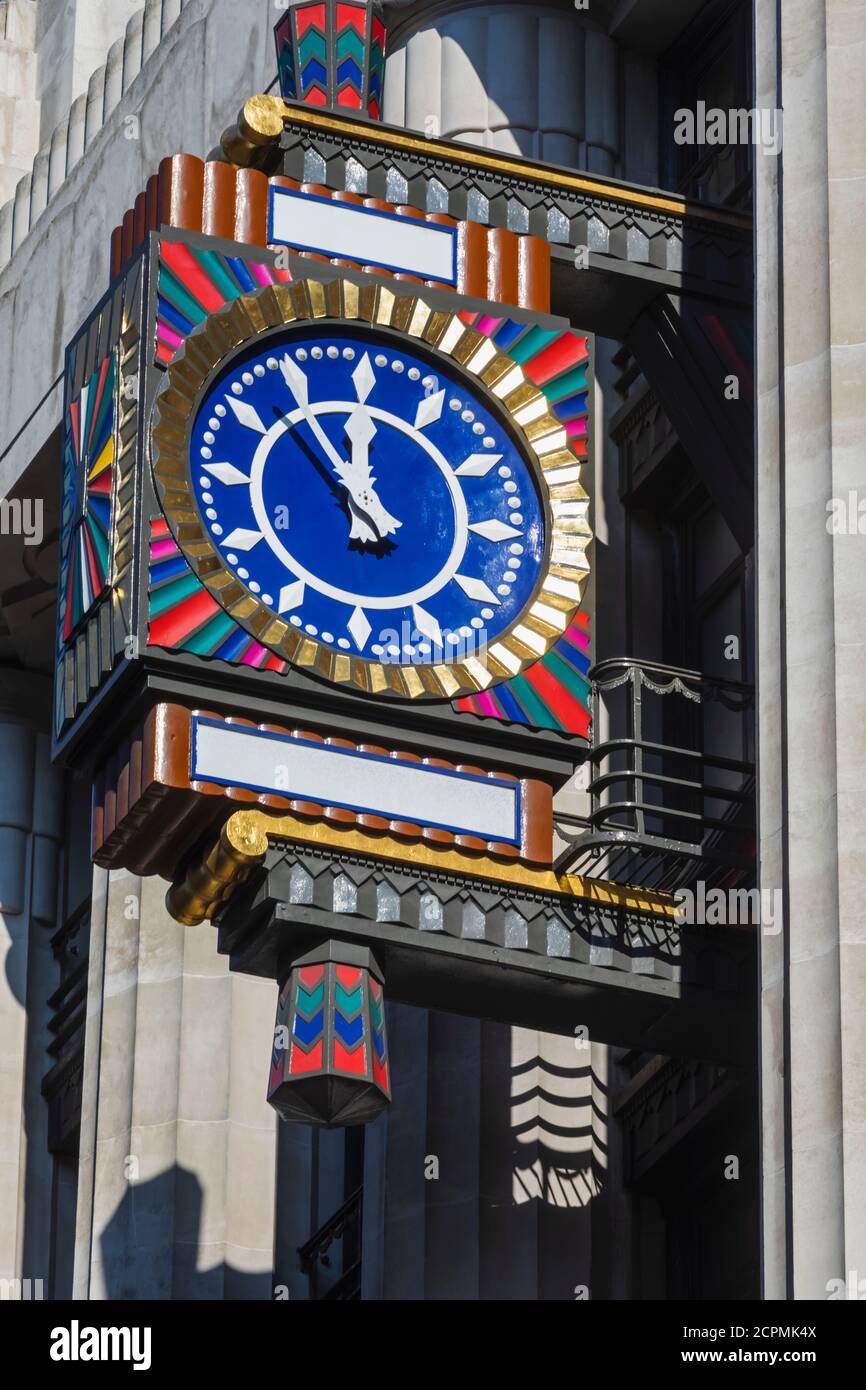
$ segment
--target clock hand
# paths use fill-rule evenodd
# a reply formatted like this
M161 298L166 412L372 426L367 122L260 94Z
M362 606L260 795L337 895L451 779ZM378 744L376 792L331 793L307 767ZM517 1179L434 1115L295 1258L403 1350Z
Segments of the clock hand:
M309 405L307 377L300 367L286 354L280 363L281 372L290 391L319 445L339 476L344 482L344 472L348 466L331 443Z
M352 458L350 475L352 498L375 526L381 539L392 534L403 524L385 509L373 487L374 481L369 464L369 445L376 432L376 426L368 410L362 403L351 412L346 424L346 433L352 443Z
M286 353L280 363L282 375L318 444L349 493L352 518L351 537L371 544L395 530L402 524L385 511L372 486L373 480L366 459L366 453L372 433L368 435L366 443L361 446L364 461L361 467L361 450L356 459L353 440L353 460L351 464L342 458L325 433L309 405L307 376L297 364ZM374 434L375 430L368 413L364 411Z
M385 509L373 488L375 481L368 462L369 445L376 432L376 426L365 403L377 381L369 355L366 351L351 375L357 393L359 405L352 410L345 429L352 445L351 475L355 486L355 500L364 512L366 519L375 525L381 538L391 534L403 524Z

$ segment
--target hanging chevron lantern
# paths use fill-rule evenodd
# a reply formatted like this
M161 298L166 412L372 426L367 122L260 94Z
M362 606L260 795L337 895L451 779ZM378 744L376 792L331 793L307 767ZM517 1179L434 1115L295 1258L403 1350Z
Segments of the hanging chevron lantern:
M380 5L365 0L294 0L274 29L280 90L285 99L328 109L359 113L380 120L383 91L386 35Z
M279 993L268 1099L284 1120L336 1128L372 1121L390 1100L389 1062L387 1052L382 975L370 951L332 941L297 960Z

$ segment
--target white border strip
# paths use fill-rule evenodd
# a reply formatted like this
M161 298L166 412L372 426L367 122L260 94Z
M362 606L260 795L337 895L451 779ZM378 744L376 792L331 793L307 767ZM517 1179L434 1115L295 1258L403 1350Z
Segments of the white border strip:
M271 184L269 191L268 242L348 260L455 286L457 281L456 229L379 210L351 205Z
M520 783L403 762L390 758L217 722L196 716L193 720L191 779L312 801L496 841L520 845Z

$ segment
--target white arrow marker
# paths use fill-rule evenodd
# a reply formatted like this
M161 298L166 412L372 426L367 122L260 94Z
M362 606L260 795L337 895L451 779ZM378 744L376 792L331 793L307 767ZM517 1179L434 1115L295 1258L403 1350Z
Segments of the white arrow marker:
M415 624L419 631L437 645L442 647L442 632L438 621L435 616L417 605L413 605L413 616Z
M498 520L493 519L470 525L469 530L490 541L499 542L521 535L521 531Z
M249 484L250 478L230 462L219 462L203 464L204 470L226 486L234 486L242 484Z
M251 550L263 537L263 533L251 529L237 528L220 542L224 548L240 550L245 552Z
M225 398L239 423L244 427L262 434L267 434L267 428L262 421L255 408L248 403L237 399L233 396L227 394Z
M464 461L455 471L457 475L485 476L495 464L499 463L503 456L499 454L473 454Z
M376 381L368 353L365 353L352 375L359 402L365 403Z
M466 595L475 601L499 604L500 600L483 580L455 573L454 579Z
M308 380L306 375L294 360L286 353L280 362L280 369L287 384L290 388L299 406L305 406L308 402Z
M372 630L369 622L362 608L356 607L347 623L347 628L350 634L359 650L363 650Z
M281 588L279 597L278 612L282 614L299 607L303 600L305 591L305 584L303 580L299 579Z
M419 404L416 415L414 428L419 431L439 419L442 413L445 396L445 391L443 390L436 394L423 398Z

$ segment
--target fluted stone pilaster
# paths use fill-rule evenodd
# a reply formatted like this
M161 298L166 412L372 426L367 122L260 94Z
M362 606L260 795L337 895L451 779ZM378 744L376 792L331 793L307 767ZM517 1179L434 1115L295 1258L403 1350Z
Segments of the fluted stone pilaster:
M49 1275L52 1160L47 1150L47 1109L39 1091L42 1077L48 1068L48 998L58 983L49 938L57 923L60 847L63 830L63 782L50 762L50 738L40 730L48 727L48 684L43 678L6 670L0 678L0 978L0 1279L41 1279L47 1292Z
M594 24L588 12L542 3L486 3L482 0L455 0L445 5L390 4L391 24L385 86L385 120L413 130L583 170L653 183L657 165L656 128L657 76L654 64L635 52L620 52L617 43Z
M866 1047L866 934L862 802L866 716L866 608L863 603L864 539L855 528L832 535L827 504L866 496L862 378L866 367L864 271L855 227L862 223L866 201L866 147L859 103L866 75L866 12L861 4L792 0L781 7L762 0L756 7L757 105L784 109L784 139L780 160L756 154L758 439L759 802L761 887L785 892L784 933L762 940L762 1046L764 1287L766 1298L827 1299L833 1280L863 1279L866 1262L866 1105L863 1058Z
M94 875L74 1296L99 1300L122 1298L269 1299L272 1295L275 1116L265 1100L275 989L269 982L230 973L210 925L183 929L166 914L163 881L96 869Z

